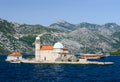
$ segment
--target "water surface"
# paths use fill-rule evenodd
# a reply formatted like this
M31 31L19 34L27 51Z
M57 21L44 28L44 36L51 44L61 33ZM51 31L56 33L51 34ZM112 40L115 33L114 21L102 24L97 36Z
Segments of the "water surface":
M102 59L98 60L101 61L110 61L116 63L113 65L71 65L47 64L15 64L9 63L4 61L6 57L7 56L0 56L0 82L120 82L120 56L112 56Z

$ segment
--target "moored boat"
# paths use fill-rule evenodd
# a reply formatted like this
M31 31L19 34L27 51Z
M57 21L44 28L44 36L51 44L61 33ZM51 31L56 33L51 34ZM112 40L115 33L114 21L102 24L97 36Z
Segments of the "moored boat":
M80 56L80 58L87 59L99 59L104 58L104 55L102 53L98 53L96 54L84 54Z

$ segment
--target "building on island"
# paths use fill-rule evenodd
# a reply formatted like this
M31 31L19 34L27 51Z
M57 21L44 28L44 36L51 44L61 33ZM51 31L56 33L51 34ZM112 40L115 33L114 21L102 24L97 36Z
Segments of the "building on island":
M53 62L57 60L55 59L61 58L59 57L65 56L69 53L67 48L66 48L59 42L55 43L54 46L49 45L47 46L40 46L40 37L36 37L35 44L35 58L36 62L45 61L52 61Z
M113 62L96 62L98 61L94 62L86 60L88 59L82 58L84 59L79 58L79 59L74 56L75 55L70 55L68 51L68 48L66 48L59 42L55 43L53 46L49 45L45 46L41 46L40 40L40 36L38 36L37 38L36 36L35 45L35 58L34 58L31 60L22 58L22 55L18 52L14 52L8 55L6 61L9 61L11 63L41 63L45 64L47 63L51 64L49 63L64 64L99 64L104 65L109 64L113 64Z
M22 59L22 55L18 52L14 52L10 54L7 56L6 62L7 61L17 60L21 61Z

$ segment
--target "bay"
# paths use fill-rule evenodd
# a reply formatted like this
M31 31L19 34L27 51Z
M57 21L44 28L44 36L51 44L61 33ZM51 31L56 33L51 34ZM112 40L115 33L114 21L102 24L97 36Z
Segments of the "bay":
M114 64L112 65L71 65L53 64L16 64L5 62L6 57L5 55L1 55L0 58L0 82L120 82L120 56L111 56L95 61L107 61L114 62Z

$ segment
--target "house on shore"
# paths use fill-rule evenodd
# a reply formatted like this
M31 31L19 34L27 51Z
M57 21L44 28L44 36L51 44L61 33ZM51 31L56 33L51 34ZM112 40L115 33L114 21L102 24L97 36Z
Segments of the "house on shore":
M7 61L17 60L21 61L22 59L22 54L21 54L18 52L14 52L10 54L7 56L6 62Z

